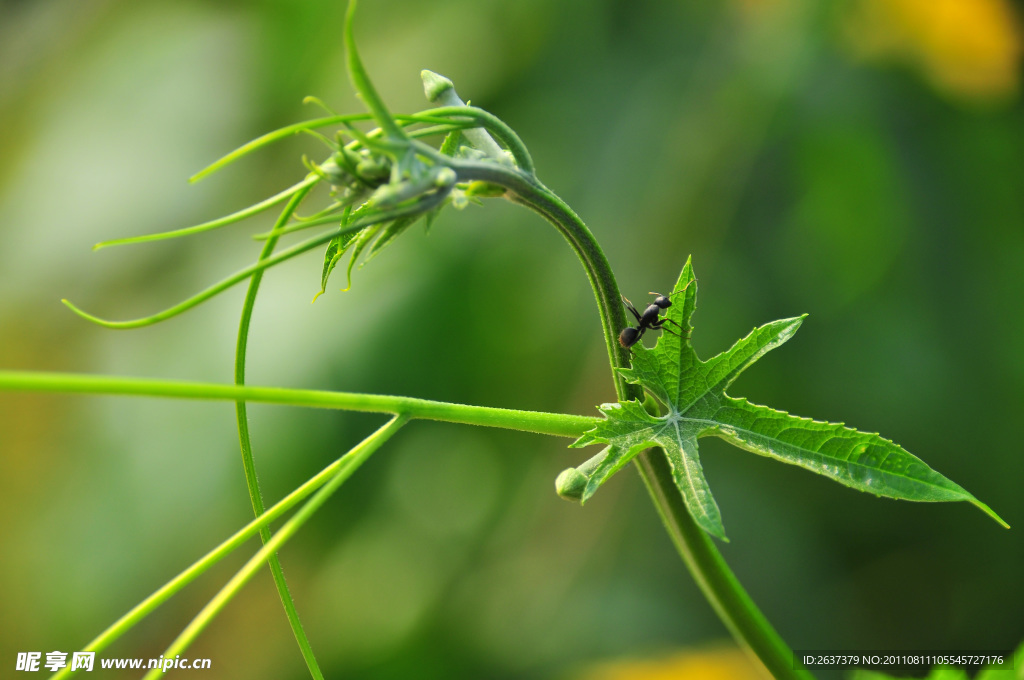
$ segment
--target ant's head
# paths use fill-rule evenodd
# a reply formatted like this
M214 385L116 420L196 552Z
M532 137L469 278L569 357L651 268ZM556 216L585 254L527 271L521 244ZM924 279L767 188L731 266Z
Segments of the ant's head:
M672 306L670 298L673 296L678 295L683 293L692 281L690 280L684 288L667 296L654 292L648 293L656 296L653 304L662 309L666 309Z
M670 296L666 296L659 293L653 292L649 293L656 296L653 302L653 304L662 309L666 309L672 306L672 304L670 300Z

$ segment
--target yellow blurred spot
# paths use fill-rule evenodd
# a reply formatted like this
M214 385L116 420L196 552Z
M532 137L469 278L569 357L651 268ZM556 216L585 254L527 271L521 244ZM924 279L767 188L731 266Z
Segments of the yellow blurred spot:
M615 661L598 664L575 676L575 680L761 680L770 677L766 670L737 648L730 646L698 650L692 650L653 660Z
M864 57L873 58L893 57L916 65L936 88L954 96L985 99L1000 98L1015 94L1018 87L1021 40L1015 13L1008 0L860 0L846 28L853 47Z

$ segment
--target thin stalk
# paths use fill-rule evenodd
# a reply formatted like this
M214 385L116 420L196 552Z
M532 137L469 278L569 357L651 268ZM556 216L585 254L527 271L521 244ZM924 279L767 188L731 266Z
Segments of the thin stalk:
M193 226L169 231L110 240L97 243L93 247L93 251L107 247L162 240L186 236L212 230L242 221L274 206L289 198L300 194L305 195L306 191L319 181L319 177L310 174L300 182L272 196L246 208L217 219Z
M351 459L348 452L294 490L263 513L158 589L137 605L85 646L82 651L101 652L163 603L221 560L323 485L338 473ZM67 666L51 677L51 680L62 680L76 674Z
M315 493L228 582L199 613L165 651L163 658L171 658L182 653L212 620L256 573L273 553L285 544L298 530L361 465L373 452L407 422L408 416L398 415L348 454L351 458L350 462L337 472L332 479ZM152 670L144 676L144 680L152 680L163 675L160 668Z
M353 20L357 4L356 0L350 0L348 6L343 30L348 69L351 82L359 95L384 133L385 137L393 141L402 141L407 139L403 131L397 124L380 97L368 76L363 65L356 46L353 35Z
M336 115L304 121L283 127L265 134L233 150L215 161L189 178L189 183L194 183L257 150L294 135L319 128L370 120L374 119L371 114L353 114L349 115ZM420 114L394 116L403 125L410 125L418 123L442 123L447 122L430 115L428 111Z
M316 660L311 644L304 630L293 598L288 587L277 552L269 554L268 561L272 576L286 615L301 653L314 680L323 680L323 675ZM247 488L256 518L264 513L265 508L256 471L248 423L246 403L240 400L236 402L236 416L244 471ZM244 385L249 328L256 297L263 277L264 270L258 270L252 275L243 305L236 345L234 381L238 385ZM281 213L275 225L275 232L263 245L257 261L262 261L270 256L279 238L278 230L288 223L302 201L315 185L311 184L295 194ZM264 526L259 530L261 540L265 546L271 539L269 526Z
M813 677L809 672L793 668L793 653L759 610L730 569L713 542L689 514L674 483L664 451L659 448L651 448L637 456L636 463L641 476L679 554L716 612L734 637L748 648L774 677L790 680L807 680ZM477 179L503 186L510 192L510 199L532 209L550 222L562 233L582 262L595 293L616 389L620 400L643 399L643 389L625 382L618 370L629 367L629 354L617 342L618 332L627 325L618 287L610 266L594 236L579 217L555 194L534 178L497 164L450 161L461 181Z
M146 317L125 321L110 321L85 312L69 301L63 298L62 303L78 316L104 327L115 329L127 329L151 325L178 315L250 277L255 272L264 270L328 242L336 236L358 228L349 227L345 229L338 229L312 237L278 253L272 257L252 264L183 301L158 313Z
M548 435L577 438L601 421L595 417L466 405L400 396L376 395L316 390L263 387L61 373L10 371L0 371L0 390L58 393L78 393L102 395L124 395L197 400L240 401L364 412L396 414L403 413L412 418L516 430Z

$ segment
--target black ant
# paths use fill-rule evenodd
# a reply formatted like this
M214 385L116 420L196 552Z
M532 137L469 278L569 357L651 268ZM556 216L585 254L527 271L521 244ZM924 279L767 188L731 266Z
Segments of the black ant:
M637 327L627 327L621 331L619 338L621 346L628 349L639 342L647 328L667 331L679 337L684 337L664 326L665 322L670 322L682 330L682 326L670 319L659 317L661 311L672 306L670 297L685 292L685 288L668 296L653 292L649 293L656 296L652 304L646 307L643 313L639 313L632 303L624 295L622 298L628 311L634 316L637 322Z

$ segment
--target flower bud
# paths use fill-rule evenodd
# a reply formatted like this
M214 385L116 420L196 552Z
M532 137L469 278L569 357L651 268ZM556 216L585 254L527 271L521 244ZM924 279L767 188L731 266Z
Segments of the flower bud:
M568 468L559 474L555 481L556 491L561 498L571 501L580 501L588 482L587 477L581 473L575 468Z

